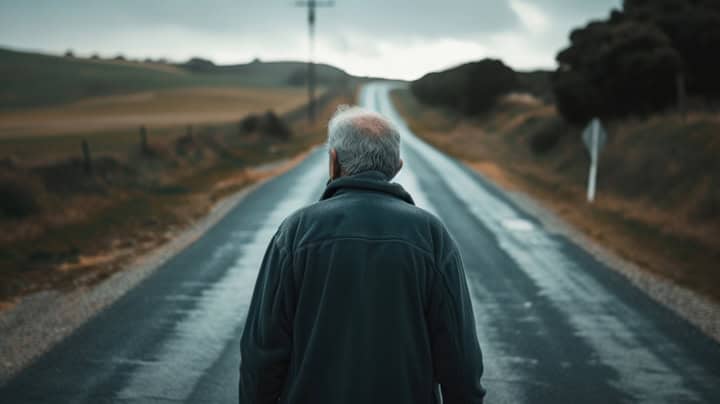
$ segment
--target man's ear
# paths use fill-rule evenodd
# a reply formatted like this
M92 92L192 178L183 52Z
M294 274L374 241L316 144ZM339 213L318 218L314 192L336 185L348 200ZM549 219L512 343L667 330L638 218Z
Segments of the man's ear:
M337 155L337 151L334 149L330 149L329 162L329 175L332 180L339 178L341 175L341 169Z
M402 168L404 164L404 161L401 159L400 158L399 165L395 174L396 176L399 173Z

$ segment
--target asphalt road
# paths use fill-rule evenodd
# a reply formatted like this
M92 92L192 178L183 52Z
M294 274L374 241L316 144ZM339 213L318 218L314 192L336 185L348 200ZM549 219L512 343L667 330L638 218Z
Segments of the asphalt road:
M461 247L476 315L478 335L485 355L487 403L720 403L720 347L678 316L649 299L626 280L567 239L544 228L537 219L522 212L505 195L466 168L419 140L409 132L391 105L386 84L371 84L362 91L360 103L383 112L401 126L405 167L396 180L406 187L420 206L440 216ZM326 152L317 150L295 169L263 185L246 198L204 236L158 269L152 276L95 317L0 389L0 403L237 403L237 370L239 359L239 340L258 267L267 243L282 219L294 210L317 199L326 182Z

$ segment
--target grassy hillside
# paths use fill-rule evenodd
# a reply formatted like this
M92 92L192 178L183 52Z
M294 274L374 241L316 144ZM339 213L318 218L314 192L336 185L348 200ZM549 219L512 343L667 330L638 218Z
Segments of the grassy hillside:
M203 69L192 69L187 65L171 65L123 61L70 58L0 49L0 110L15 109L62 104L90 97L137 93L142 91L198 87L254 87L287 86L297 81L297 77L307 66L301 62L274 62L268 63L256 62L248 64L231 66L214 66ZM319 65L317 69L319 83L330 83L349 77L345 72L331 66Z
M306 79L307 63L294 61L261 62L256 61L246 64L218 66L209 66L193 69L190 64L179 65L183 68L194 72L221 77L228 77L245 78L247 84L266 86L281 85L304 85ZM351 77L341 69L325 64L316 64L315 68L317 84L329 85L341 83Z
M182 229L208 212L218 199L269 175L273 175L284 169L305 151L324 141L327 121L339 103L352 103L352 91L335 91L324 94L318 101L318 118L315 124L307 124L303 107L285 113L273 123L266 114L231 123L219 123L148 130L145 146L141 142L137 130L99 133L86 138L91 157L84 161L81 149L84 136L29 136L12 139L0 139L0 150L10 152L11 159L0 157L0 227L10 231L0 232L0 306L22 295L44 289L75 288L99 281L121 269L135 258L172 238Z

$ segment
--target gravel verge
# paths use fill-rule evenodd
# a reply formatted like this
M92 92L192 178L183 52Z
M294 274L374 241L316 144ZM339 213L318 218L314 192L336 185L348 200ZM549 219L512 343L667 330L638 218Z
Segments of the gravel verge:
M622 258L587 236L563 220L553 212L545 208L522 192L504 191L513 201L516 205L539 220L548 231L565 236L591 254L594 258L603 263L609 268L618 272L655 301L670 309L689 322L716 341L720 343L720 305L706 297L641 268L637 265Z
M147 254L140 256L124 268L97 285L79 288L70 292L50 291L43 291L25 297L12 307L0 312L0 386L18 372L30 364L33 360L49 350L100 311L118 299L152 273L169 259L199 238L223 217L246 196L267 180L265 179L247 187L236 193L222 199L214 205L208 215L197 221L170 241ZM277 164L267 165L274 168Z

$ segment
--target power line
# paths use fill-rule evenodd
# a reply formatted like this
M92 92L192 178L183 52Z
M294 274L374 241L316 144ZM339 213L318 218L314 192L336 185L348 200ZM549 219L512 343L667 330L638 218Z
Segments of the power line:
M308 0L306 1L298 1L294 4L298 7L306 7L308 11L309 43L309 57L307 69L308 99L308 118L311 123L315 121L315 74L314 51L315 28L316 18L316 7L333 7L335 3L332 1L324 1Z

